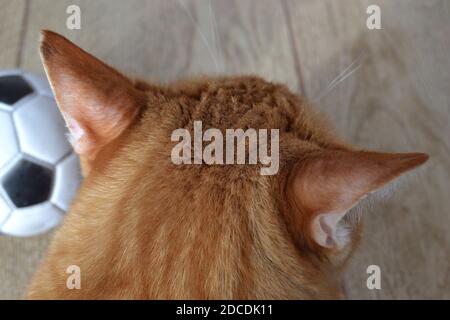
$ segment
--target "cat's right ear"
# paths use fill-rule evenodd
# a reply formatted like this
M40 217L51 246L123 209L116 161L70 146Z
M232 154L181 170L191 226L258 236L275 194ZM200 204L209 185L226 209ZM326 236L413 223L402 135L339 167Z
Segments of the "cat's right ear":
M115 139L127 128L136 116L141 106L145 104L145 93L135 88L132 81L77 46L62 36L50 31L43 31L40 50L44 66L58 105L66 122L71 134L71 141L76 152L89 159L93 159L101 148Z
M389 153L358 151L319 151L308 156L299 162L291 175L288 188L288 197L295 212L290 218L289 225L298 229L293 232L301 233L323 248L341 248L351 240L352 226L343 224L343 219L346 215L361 199L385 185L406 172L415 168L425 162L429 157L424 153Z

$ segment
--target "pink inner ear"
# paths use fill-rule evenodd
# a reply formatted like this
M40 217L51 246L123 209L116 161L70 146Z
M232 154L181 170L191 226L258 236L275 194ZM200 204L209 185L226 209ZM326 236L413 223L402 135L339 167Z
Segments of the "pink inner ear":
M406 153L398 154L361 151L329 151L325 150L313 154L299 162L299 166L294 170L294 179L292 185L295 202L302 212L306 212L311 215L309 227L314 241L324 247L343 247L350 239L350 235L345 225L339 223L346 213L368 194L378 189L396 178L403 173L418 166L427 160L428 155L417 153Z
M74 118L67 114L63 115L67 123L67 126L70 132L70 135L69 140L75 149L76 149L77 145L82 137L85 135L85 131Z
M330 248L336 246L340 247L340 246L345 244L346 240L338 236L338 225L340 220L345 216L346 212L331 213L320 214L315 217L312 224L312 233L315 241L320 245L324 247Z
M66 121L71 134L70 140L77 153L93 158L99 150L119 136L131 123L146 100L146 94L134 88L133 82L115 70L61 36L52 32L44 31L41 46L42 57L47 75L51 83L59 107Z

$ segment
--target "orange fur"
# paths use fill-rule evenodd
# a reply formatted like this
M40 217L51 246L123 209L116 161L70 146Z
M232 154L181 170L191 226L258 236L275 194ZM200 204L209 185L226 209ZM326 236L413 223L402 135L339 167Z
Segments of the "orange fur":
M74 57L71 43L56 34L46 32L43 39L44 61L60 107L64 114L70 106L71 114L92 131L88 142L89 148L80 152L86 169L86 179L63 225L57 232L47 255L29 289L28 298L98 299L103 298L136 299L267 299L341 298L341 273L346 261L357 244L361 225L354 225L351 242L343 248L325 248L317 244L311 236L311 219L330 203L338 201L343 193L326 189L329 177L337 174L336 182L346 179L348 169L367 159L356 174L375 177L358 196L377 188L404 172L427 160L424 155L411 155L406 162L399 156L378 156L373 162L371 153L361 154L336 138L326 121L301 98L291 93L285 86L270 83L253 76L213 78L208 77L175 83L168 86L158 86L139 81L132 82L80 50ZM170 141L171 132L179 127L192 130L193 120L201 120L204 128L217 128L223 131L227 128L275 128L280 130L280 170L276 176L261 176L257 165L173 165L170 156L174 143ZM91 120L81 117L86 111L75 111L88 99L96 101L95 108L110 108L104 101L110 89L121 94L114 96L123 106L113 106L128 116L119 121L120 127L112 126L110 119L98 120L97 126L89 127ZM77 290L66 289L66 267L77 264L81 269L82 288ZM77 80L85 96L77 95L74 101L64 101L64 94L77 88ZM305 176L312 176L329 192L321 197L321 186L311 187ZM334 159L334 164L323 159L313 160L316 154L325 154L325 159ZM61 81L67 73L75 75L70 82ZM321 160L328 166L320 170ZM70 63L75 57L79 63ZM342 191L350 187L342 185Z

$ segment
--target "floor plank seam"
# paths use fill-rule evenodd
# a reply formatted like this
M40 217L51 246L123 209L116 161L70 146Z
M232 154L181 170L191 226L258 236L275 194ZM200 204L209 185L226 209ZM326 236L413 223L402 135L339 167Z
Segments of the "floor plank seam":
M300 65L300 60L297 48L297 43L295 40L293 26L290 15L289 16L288 6L286 0L282 0L281 3L282 10L285 17L288 31L289 42L294 61L294 66L297 76L299 84L298 85L298 90L302 95L306 96L305 87Z
M29 16L30 8L30 0L25 0L25 3L23 16L21 28L19 36L20 36L16 62L16 67L19 68L22 66L23 54L23 52L25 44L25 38L27 33Z

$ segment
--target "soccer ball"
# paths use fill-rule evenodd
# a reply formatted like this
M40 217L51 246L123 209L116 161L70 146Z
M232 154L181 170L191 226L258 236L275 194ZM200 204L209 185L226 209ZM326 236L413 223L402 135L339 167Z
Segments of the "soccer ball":
M67 129L55 102L52 92L45 76L37 75L18 70L0 71L0 234L5 234L13 236L30 236L42 233L60 224L74 197L81 181L80 168L78 158L66 138Z

